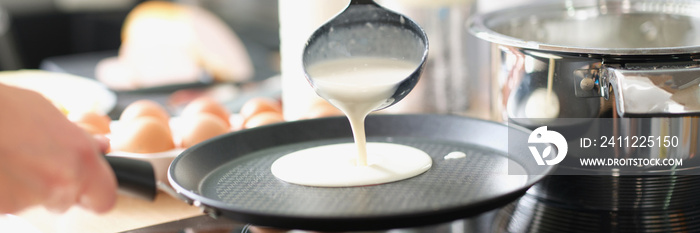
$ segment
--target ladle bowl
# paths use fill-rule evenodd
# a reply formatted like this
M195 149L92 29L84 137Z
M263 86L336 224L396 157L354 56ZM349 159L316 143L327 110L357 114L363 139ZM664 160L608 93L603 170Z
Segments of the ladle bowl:
M306 78L315 90L314 79L308 74L308 68L318 62L337 59L361 57L387 58L407 61L416 63L416 69L404 80L399 83L395 93L385 101L387 102L374 110L384 109L400 101L415 87L424 68L428 52L428 39L423 29L406 16L393 12L382 7L371 0L352 0L346 9L323 25L313 33L307 42L303 52L303 66Z

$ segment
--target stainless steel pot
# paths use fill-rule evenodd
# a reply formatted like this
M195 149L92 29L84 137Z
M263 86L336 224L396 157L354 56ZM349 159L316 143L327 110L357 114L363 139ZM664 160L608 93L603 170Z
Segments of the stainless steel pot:
M667 135L676 135L683 141L680 147L645 151L643 157L675 156L681 158L693 158L700 142L697 135L700 112L700 8L699 1L608 0L574 1L569 0L549 2L507 9L471 17L468 29L477 37L491 42L492 113L498 120L515 122L524 126L535 126L551 118L580 118L620 117L629 119L615 131L620 135L633 134L642 131Z
M697 156L700 104L700 1L605 0L575 1L567 0L512 8L475 16L470 19L469 29L474 35L491 43L491 99L494 118L532 128L550 122L563 123L561 133L578 125L587 126L585 119L617 119L621 123L610 126L610 136L643 135L676 136L680 141L678 147L632 148L617 148L612 156L616 158L684 158L684 167L656 168L640 167L634 175L620 175L618 168L613 166L584 168L569 164L560 164L555 174L562 170L586 170L585 176L550 176L528 191L537 203L579 213L586 213L589 219L603 219L601 227L591 231L652 231L670 232L697 231L697 226L688 207L699 205L697 182L700 167ZM534 232L551 227L525 221L515 224L523 228L517 232ZM552 223L568 222L567 214L556 209L550 217L557 218ZM574 153L566 156L595 157L595 154ZM560 225L571 231L571 225ZM618 219L632 219L623 222Z
M700 111L698 86L700 73L699 57L700 46L700 4L696 1L660 1L604 0L600 1L558 1L543 5L534 5L503 10L474 17L470 25L471 32L478 37L493 43L493 71L500 103L509 103L515 106L500 106L501 112L513 117L525 113L520 111L528 95L538 88L546 88L550 84L566 106L558 117L594 117L604 113L600 107L606 107L603 100L582 98L587 97L602 97L607 101L613 91L617 104L617 113L621 116L660 116L697 115ZM548 84L549 75L554 80Z

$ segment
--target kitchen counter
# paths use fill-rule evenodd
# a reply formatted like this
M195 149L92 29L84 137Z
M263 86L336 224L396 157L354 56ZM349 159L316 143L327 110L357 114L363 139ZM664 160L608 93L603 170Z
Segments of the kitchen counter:
M202 212L196 207L191 206L180 200L172 197L160 191L153 202L124 195L119 195L116 205L111 211L104 214L96 214L83 209L79 207L73 207L66 212L61 214L51 212L42 207L35 207L24 211L11 218L4 220L12 225L23 227L27 229L16 229L10 232L27 232L28 229L35 228L41 233L77 233L81 232L100 233L109 233L120 232L172 221L195 216L202 215Z

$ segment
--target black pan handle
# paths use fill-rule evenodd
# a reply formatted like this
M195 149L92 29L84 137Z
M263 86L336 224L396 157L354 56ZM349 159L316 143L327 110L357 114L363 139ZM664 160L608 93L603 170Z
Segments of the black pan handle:
M152 164L146 161L132 159L113 156L104 156L116 175L119 188L119 191L125 194L148 200L154 200L157 192L156 180Z

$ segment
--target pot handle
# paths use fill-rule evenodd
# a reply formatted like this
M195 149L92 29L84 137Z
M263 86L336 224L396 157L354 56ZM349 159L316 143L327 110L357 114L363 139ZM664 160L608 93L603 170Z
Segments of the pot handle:
M576 96L583 97L603 97L608 100L611 90L614 95L618 113L622 117L666 117L691 116L700 116L700 66L692 67L636 67L632 68L606 67L599 69L587 69L575 71L576 85Z

